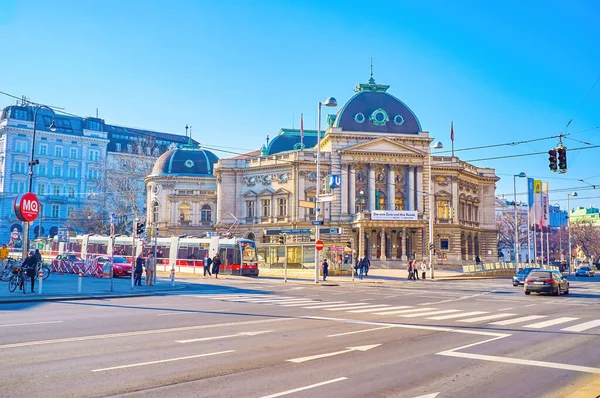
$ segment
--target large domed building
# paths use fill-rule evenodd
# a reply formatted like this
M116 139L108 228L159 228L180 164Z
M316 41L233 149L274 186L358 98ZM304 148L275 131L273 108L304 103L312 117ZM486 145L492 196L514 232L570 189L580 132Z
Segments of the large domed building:
M159 230L159 236L185 235L202 236L213 231L216 218L217 198L217 185L214 173L214 165L220 160L213 153L189 142L187 145L167 151L157 159L152 171L145 179L147 191L147 229L151 233L156 226Z

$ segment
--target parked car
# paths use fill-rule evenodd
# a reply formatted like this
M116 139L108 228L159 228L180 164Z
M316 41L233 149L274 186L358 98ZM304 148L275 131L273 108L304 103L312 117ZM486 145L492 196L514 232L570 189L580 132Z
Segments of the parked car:
M578 268L575 274L575 276L582 276L591 277L595 276L595 272L591 267L585 266L583 266Z
M512 281L513 279L513 286L515 286L524 285L524 281L531 271L534 270L540 269L541 268L529 267L528 268L524 268L517 273L517 274L513 276Z
M113 277L127 276L131 277L132 268L132 264L125 257L117 256L99 256L97 260L98 267L101 268L107 263L112 263L113 273Z
M527 296L532 292L543 293L549 293L558 296L562 294L569 295L569 281L558 271L537 269L539 270L532 270L526 278L524 282L524 291Z

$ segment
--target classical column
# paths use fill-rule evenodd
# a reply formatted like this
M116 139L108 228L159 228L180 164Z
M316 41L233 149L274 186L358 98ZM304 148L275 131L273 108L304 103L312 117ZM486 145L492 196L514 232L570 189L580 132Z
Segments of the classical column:
M348 215L348 205L349 189L350 185L348 179L348 167L342 164L341 177L341 215L344 216Z
M386 206L387 210L394 210L395 208L395 175L394 171L393 166L388 166L388 170L387 187L388 188Z
M386 243L385 228L383 228L382 227L381 232L380 248L381 254L380 258L383 262L384 261L387 259L386 252Z
M414 199L415 195L414 178L414 166L407 166L407 172L408 170L406 185L407 186L406 205L407 210L414 210Z
M355 185L356 181L356 168L354 164L352 164L351 166L350 164L349 183L349 197L348 210L348 214L355 214L355 207L356 199L355 197L356 193L356 189Z
M402 239L401 243L402 249L402 253L401 260L403 261L407 261L408 257L407 259L406 248L407 248L406 241L406 228L402 228Z
M359 260L361 258L364 256L364 235L362 226L363 225L359 226L358 246L357 258L358 256Z
M416 193L417 201L417 205L415 210L417 210L422 213L424 212L423 200L424 198L423 181L424 175L422 166L419 166L414 169L416 169L416 173L417 195Z
M368 209L366 210L372 211L370 210L375 210L376 206L375 205L376 196L375 195L375 168L373 164L369 164L368 167L369 167L368 172Z

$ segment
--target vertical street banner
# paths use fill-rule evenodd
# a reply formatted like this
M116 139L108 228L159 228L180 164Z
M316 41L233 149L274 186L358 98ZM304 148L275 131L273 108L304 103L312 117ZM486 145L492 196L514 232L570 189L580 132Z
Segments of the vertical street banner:
M549 232L550 223L549 210L549 186L547 182L542 182L542 202L543 226L544 232Z
M527 179L528 187L528 206L529 212L528 229L530 230L535 229L536 220L534 208L534 180L533 178L529 178Z
M534 212L534 227L536 231L540 228L543 223L542 202L542 180L534 180L534 208L533 206Z

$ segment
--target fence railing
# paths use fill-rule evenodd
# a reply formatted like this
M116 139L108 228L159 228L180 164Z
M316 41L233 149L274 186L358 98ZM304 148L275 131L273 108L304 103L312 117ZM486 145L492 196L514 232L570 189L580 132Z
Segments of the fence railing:
M510 269L514 270L514 263L501 262L503 263L494 263L474 264L462 265L463 273L472 273L485 272L499 270ZM541 268L560 271L560 268L557 266L552 266L542 265ZM527 263L520 263L518 268L523 268L536 265L531 265Z

